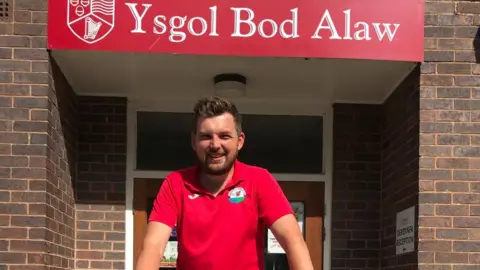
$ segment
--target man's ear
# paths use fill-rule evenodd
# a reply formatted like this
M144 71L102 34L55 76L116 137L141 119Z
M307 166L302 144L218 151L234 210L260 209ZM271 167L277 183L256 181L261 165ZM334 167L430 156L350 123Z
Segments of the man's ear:
M191 132L191 146L194 151L196 150L195 143L196 134L193 132Z
M245 135L242 131L239 135L238 142L237 150L240 151L243 147L245 140Z

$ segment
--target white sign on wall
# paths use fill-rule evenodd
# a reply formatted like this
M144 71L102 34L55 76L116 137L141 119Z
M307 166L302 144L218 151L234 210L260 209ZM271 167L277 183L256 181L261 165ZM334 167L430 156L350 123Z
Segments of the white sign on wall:
M278 242L273 234L270 229L268 229L267 242L267 252L270 254L284 254L285 252ZM301 202L290 202L291 206L294 211L295 215L296 218L301 231L303 233L304 226L305 222L305 213L304 204Z
M396 226L396 255L412 252L414 252L415 248L415 206L414 206L397 213Z

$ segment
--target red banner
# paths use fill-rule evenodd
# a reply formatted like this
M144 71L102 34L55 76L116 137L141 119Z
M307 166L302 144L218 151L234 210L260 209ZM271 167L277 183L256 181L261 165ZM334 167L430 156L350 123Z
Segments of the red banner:
M53 49L62 49L168 53L181 54L295 57L371 59L413 61L423 61L424 15L424 1L402 0L296 0L292 1L224 0L207 0L203 1L187 0L59 0L49 1L48 36L48 48Z

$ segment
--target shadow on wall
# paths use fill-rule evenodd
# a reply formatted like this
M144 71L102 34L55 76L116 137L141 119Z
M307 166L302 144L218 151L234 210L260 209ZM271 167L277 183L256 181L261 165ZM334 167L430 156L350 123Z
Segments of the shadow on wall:
M59 186L66 189L68 196L60 196L54 191L55 196L61 197L67 205L66 210L68 218L64 219L64 223L68 223L68 235L71 239L69 249L70 258L75 259L74 266L68 269L88 269L92 268L113 269L125 269L124 259L125 255L125 203L126 165L126 99L115 97L92 97L76 95L60 69L52 58L50 58L52 68L50 81L54 83L55 92L50 97L54 107L58 101L58 112L52 107L52 115L47 116L52 127L49 145L49 149L53 149L55 155L49 155L56 166L54 173L58 178L58 182L63 181ZM69 171L61 177L57 175L60 170ZM96 260L92 258L104 258L108 261ZM63 241L63 237L57 237ZM60 143L56 144L57 139Z
M54 248L57 252L52 252L53 257L59 255L59 249L62 255L68 258L66 262L61 261L69 266L73 266L75 243L75 186L74 188L75 179L77 136L76 105L76 98L74 93L69 91L69 85L54 60L50 58L50 67L46 61L45 69L50 68L50 74L48 92L40 92L46 90L41 85L31 87L31 96L48 96L48 110L43 110L31 111L31 119L42 121L47 121L48 125L47 131L48 135L45 142L34 141L42 137L35 137L33 133L30 139L32 143L46 143L47 147L47 163L42 165L47 167L47 183L46 192L50 202L50 207L54 208L54 211L47 211L47 217L51 218L47 226L53 234L59 234L52 237L50 241L62 248ZM55 257L49 261L58 261ZM61 210L61 215L56 212Z
M382 164L381 197L381 269L399 269L418 264L418 254L414 252L397 255L396 238L396 223L397 213L413 206L418 206L419 183L420 111L420 65L418 65L397 88L385 102L382 107L383 122L382 135ZM415 250L417 250L418 240L415 240ZM417 223L413 228L418 228Z
M475 57L476 63L480 63L480 26L477 30L476 34L473 40L473 45L475 53Z
M54 138L59 138L63 136L65 148L63 155L59 154L63 166L68 167L72 182L66 184L73 189L75 202L77 204L125 205L126 159L126 98L110 97L77 96L52 57L51 59L53 80L58 101L58 116L62 129Z
M49 96L51 109L51 115L47 115L49 123L51 124L50 135L50 139L47 143L50 150L57 155L49 155L53 163L57 165L64 174L59 181L64 180L68 190L74 188L76 171L77 134L78 130L77 122L77 102L76 95L74 94L56 62L51 56L50 58L51 77L50 86L54 92Z
M332 270L359 268L372 270L385 269L397 270L402 269L412 269L418 265L418 254L414 252L397 255L396 248L396 214L418 204L419 185L420 71L419 64L395 90L382 105L348 104L334 104L334 158L332 230ZM415 241L415 251L419 242Z
M77 203L84 203L114 204L125 205L126 173L126 140L127 124L126 109L127 103L126 98L110 97L96 97L78 96L78 103L79 123L77 181L76 194Z

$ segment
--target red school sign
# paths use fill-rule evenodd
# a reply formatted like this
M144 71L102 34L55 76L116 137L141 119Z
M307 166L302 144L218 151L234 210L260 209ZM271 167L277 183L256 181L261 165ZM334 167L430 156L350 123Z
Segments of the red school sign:
M424 4L422 0L284 0L277 1L238 0L65 0L61 1L49 1L48 36L48 49L100 50L104 51L147 52L182 54L256 56L289 57L368 59L410 61L419 62L423 60L424 16Z

